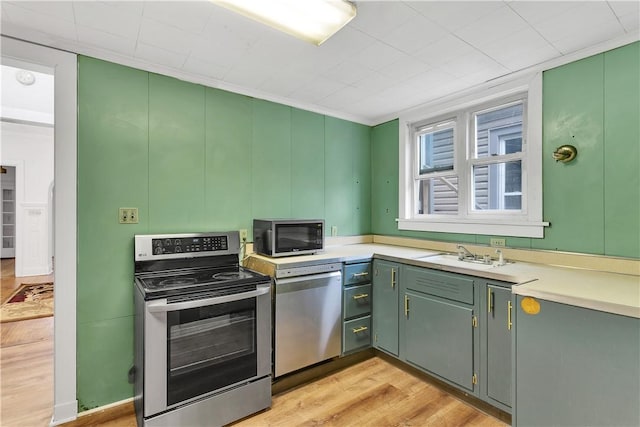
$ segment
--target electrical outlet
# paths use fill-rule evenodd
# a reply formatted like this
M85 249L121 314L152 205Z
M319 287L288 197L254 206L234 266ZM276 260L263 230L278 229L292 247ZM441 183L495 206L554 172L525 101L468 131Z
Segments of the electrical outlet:
M239 235L241 243L246 243L248 238L248 233L247 229L240 229L239 231Z
M495 247L505 247L505 239L503 238L491 238L490 241L490 246Z
M138 208L119 208L119 224L138 224Z
M331 236L334 237L338 235L338 227L336 226L331 226Z

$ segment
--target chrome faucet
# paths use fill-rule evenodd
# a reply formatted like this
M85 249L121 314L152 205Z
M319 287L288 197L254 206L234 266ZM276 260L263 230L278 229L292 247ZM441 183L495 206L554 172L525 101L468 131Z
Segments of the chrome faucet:
M457 246L458 254L458 259L462 261L466 258L476 259L476 255L470 252L467 248L462 245L458 244Z

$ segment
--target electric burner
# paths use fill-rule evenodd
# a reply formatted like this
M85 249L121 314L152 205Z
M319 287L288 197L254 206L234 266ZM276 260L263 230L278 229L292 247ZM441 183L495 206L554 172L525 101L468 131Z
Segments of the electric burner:
M186 286L191 285L196 283L196 279L194 278L171 278L163 280L158 284L159 287L178 286Z

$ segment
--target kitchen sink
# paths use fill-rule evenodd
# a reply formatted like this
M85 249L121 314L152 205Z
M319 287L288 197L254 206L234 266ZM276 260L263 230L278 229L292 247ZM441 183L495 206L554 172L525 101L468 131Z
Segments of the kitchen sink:
M440 265L444 265L466 269L482 271L501 267L496 260L492 260L490 264L486 264L482 259L477 259L465 258L464 260L460 260L456 254L444 254L440 255L417 258L416 260Z

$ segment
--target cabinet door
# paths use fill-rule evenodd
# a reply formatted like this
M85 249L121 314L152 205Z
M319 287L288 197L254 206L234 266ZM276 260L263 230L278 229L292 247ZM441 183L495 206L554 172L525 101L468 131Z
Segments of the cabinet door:
M397 356L398 354L398 298L399 268L398 264L375 260L374 265L373 288L373 321L374 339L373 346Z
M640 399L640 319L536 299L528 298L523 309L523 296L518 296L514 312L516 316L515 343L516 359L514 387L516 387L513 426L640 426L640 412L638 406Z
M487 390L487 396L507 406L511 406L511 329L509 312L510 308L511 289L487 284L487 309L486 324L487 332L486 336L487 342L486 358L487 368L486 374Z
M441 377L469 390L473 391L473 328L472 321L473 311L472 307L445 301L410 291L404 294L405 337L406 341L406 360L411 362Z

